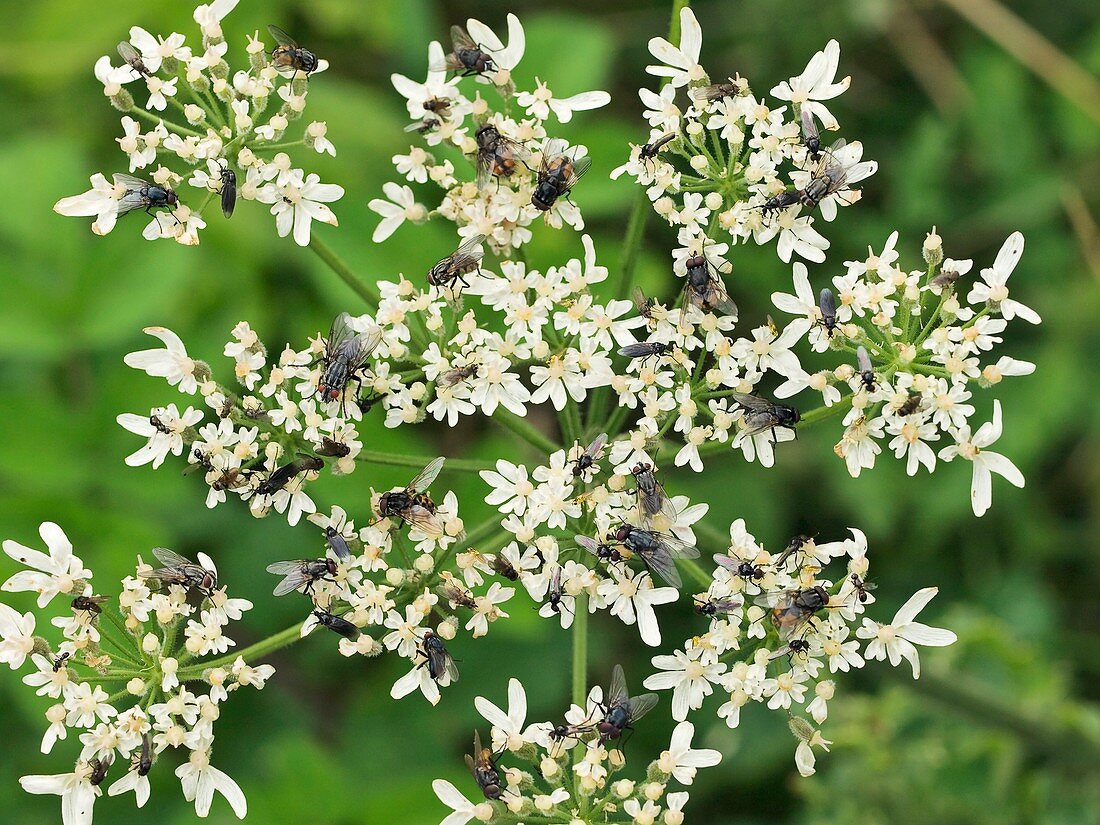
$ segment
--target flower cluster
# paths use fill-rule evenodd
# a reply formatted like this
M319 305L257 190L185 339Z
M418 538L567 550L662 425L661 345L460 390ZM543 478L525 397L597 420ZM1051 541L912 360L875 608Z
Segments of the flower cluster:
M649 41L650 53L663 64L648 67L649 72L667 80L658 93L643 87L639 92L651 130L649 143L634 146L629 161L614 171L613 178L626 172L644 187L656 213L680 231L680 244L696 253L725 234L735 243L767 244L776 239L778 256L788 263L794 254L811 261L822 262L831 243L817 230L812 212L819 208L824 221L834 221L839 207L856 203L861 192L851 186L877 172L877 163L862 160L863 146L857 141L823 146L818 123L827 130L839 130L839 123L823 102L836 98L849 87L850 78L836 81L841 46L834 40L814 56L802 74L772 88L772 96L791 105L774 108L753 93L747 80L739 76L714 83L699 63L703 31L692 11L685 7L680 13L681 39L678 47L659 37ZM688 101L678 102L678 94L686 86Z
M674 729L668 749L651 762L641 778L622 777L627 761L620 745L623 729L610 714L623 713L624 725L642 718L637 709L639 700L652 707L653 694L631 698L626 693L619 668L607 696L599 685L591 690L583 708L575 704L565 713L565 721L526 724L527 700L522 684L516 679L509 680L507 713L482 696L474 700L478 711L491 725L490 747L483 749L479 735L475 734L474 753L466 757L481 799L474 803L448 780L436 780L432 787L439 799L452 810L441 825L463 825L472 820L489 823L527 821L553 823L604 822L662 823L680 825L684 820L683 810L690 796L686 791L670 791L669 784L692 785L698 769L718 765L722 756L717 750L692 748L694 726L685 721Z
M875 601L868 575L867 542L863 532L853 528L851 539L821 544L805 534L795 537L781 553L770 553L747 532L743 519L731 524L729 554L714 555L715 567L706 591L695 595L696 612L710 617L710 629L685 641L682 651L653 657L652 663L659 671L644 681L646 688L672 691L672 716L681 722L719 687L727 699L716 712L732 728L739 726L742 707L753 701L787 713L798 744L795 756L797 768L804 777L814 773L814 746L827 750L829 743L815 726L825 722L837 686L831 675L864 666L867 660L888 659L894 667L904 659L910 662L915 679L920 673L917 645L946 646L957 640L953 632L913 621L938 591L933 587L921 589L901 607L888 624L865 617L865 609ZM847 568L837 577L827 571L829 564L844 560ZM797 714L807 713L814 723Z
M1016 231L1005 242L991 267L983 269L967 291L960 279L972 270L973 261L944 259L940 236L933 231L924 242L925 267L908 272L898 264L897 233L891 235L880 254L870 251L866 260L846 262L846 274L834 277L816 301L804 265L794 264L795 295L775 293L772 302L781 310L796 316L812 348L818 352L849 353L847 362L809 374L800 368L785 372L786 381L774 391L782 399L806 390L821 393L826 408L845 412L844 433L835 450L853 477L873 466L884 442L905 465L910 476L922 466L932 473L937 464L936 442L948 442L937 454L945 462L960 457L973 463L971 500L975 515L982 516L991 504L991 473L1000 474L1017 487L1024 486L1024 477L1009 459L988 449L1002 433L1000 402L994 400L992 421L972 430L972 388L993 388L1006 377L1028 375L1036 369L1034 363L992 354L1010 321L1017 317L1037 325L1041 318L1028 307L1010 298L1006 281L1023 253L1024 237Z
M58 201L54 211L68 216L95 216L91 229L100 236L109 233L123 215L140 209L153 217L141 234L147 239L170 238L184 245L198 245L207 209L216 196L226 217L231 215L238 199L270 205L280 238L291 234L298 245L308 245L312 220L336 225L338 220L327 204L343 197L343 187L321 183L319 176L299 168L283 149L302 147L335 156L325 122L312 121L299 131L292 124L301 119L306 106L310 76L327 68L327 62L294 43L280 30L271 28L277 44L270 55L258 32L247 39L248 68L233 71L225 59L228 48L220 23L239 0L219 0L196 8L193 16L202 34L198 48L187 44L184 35L156 36L136 25L119 47L120 67L105 55L95 63L95 74L112 105L124 113L118 145L128 161L128 173L92 175L90 191ZM196 192L197 205L181 187L185 180ZM163 164L169 158L178 164L176 169ZM164 113L170 106L174 120ZM148 94L143 107L137 102Z
M446 56L440 43L433 41L428 48L428 70L424 84L395 73L391 82L405 99L412 122L407 131L421 134L427 147L411 146L408 153L392 158L397 171L410 183L423 184L430 181L444 192L441 202L433 210L418 202L411 187L392 182L382 187L387 199L374 199L368 205L383 218L372 236L377 243L386 239L406 220L420 224L436 215L455 224L463 238L484 237L497 254L510 254L532 238L531 224L542 215L549 226L568 224L579 230L585 226L577 205L560 190L549 203L536 196L536 188L557 158L568 158L579 178L586 149L547 136L551 114L558 123L570 122L574 112L600 108L611 101L606 91L591 91L557 99L545 83L536 79L536 89L517 91L511 75L525 53L524 29L515 15L508 14L508 45L476 18L453 30L453 51ZM461 90L463 77L495 89L504 109L495 112L476 86L472 93ZM448 78L448 71L462 72Z
M152 552L163 566L156 568L139 560L136 575L123 578L117 597L96 596L91 571L85 568L60 526L46 521L39 530L47 552L6 539L3 552L28 569L17 572L0 586L4 592L33 592L42 611L60 597L65 609L48 620L63 641L54 643L36 633L37 617L0 602L0 661L17 670L29 663L32 669L22 680L39 696L50 699L41 749L46 755L72 731L82 746L73 771L62 774L25 776L19 781L28 793L60 795L65 825L85 825L92 822L93 805L109 775L118 777L105 789L110 796L133 792L140 808L150 797L149 772L171 751L184 796L202 817L209 813L215 791L222 793L238 817L244 818L247 806L243 792L231 778L211 764L215 723L229 694L243 687L262 689L275 670L269 665L250 665L251 653L229 653L236 643L224 633L227 626L253 606L249 601L230 597L218 583L216 567L204 553L197 564L160 547Z

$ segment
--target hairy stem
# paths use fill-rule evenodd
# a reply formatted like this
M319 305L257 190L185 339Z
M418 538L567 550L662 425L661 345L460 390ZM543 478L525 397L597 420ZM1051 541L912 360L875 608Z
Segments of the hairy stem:
M491 420L500 424L522 439L546 454L556 452L560 446L546 435L522 418L501 407L496 410Z
M237 658L242 658L247 662L253 661L292 644L301 638L300 630L303 622L299 621L293 625L273 635L239 651L234 651L218 658L180 669L177 675L181 682L191 680L200 679L205 671L220 667L224 668L230 667Z

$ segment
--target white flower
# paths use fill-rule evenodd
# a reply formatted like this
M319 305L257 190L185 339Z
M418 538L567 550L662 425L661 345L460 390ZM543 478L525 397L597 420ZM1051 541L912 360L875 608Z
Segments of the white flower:
M864 653L867 659L881 660L888 658L892 666L897 666L903 657L911 662L914 678L919 678L920 670L919 657L915 645L940 647L952 644L957 640L956 633L946 629L931 627L913 620L938 592L938 588L932 587L919 590L898 610L890 624L883 625L868 618L863 619L863 626L857 630L857 637L870 640Z
M701 28L691 8L685 7L680 10L680 27L681 33L679 47L674 46L664 38L658 37L652 38L648 45L650 53L664 64L647 66L646 71L651 74L669 79L668 83L674 87L681 87L693 81L702 80L706 75L699 62L702 40Z
M151 788L147 775L142 775L135 769L131 769L123 776L112 784L108 789L108 796L118 796L130 791L135 792L136 803L139 808L144 807L150 796Z
M982 269L980 275L983 282L976 282L966 300L972 304L987 303L992 307L999 310L1005 319L1011 320L1017 316L1033 324L1041 324L1041 318L1035 311L1019 302L1008 298L1009 293L1007 281L1022 255L1024 246L1024 236L1019 232L1015 232L1006 239L999 252L992 268Z
M481 821L489 821L494 812L492 807L488 802L484 802L476 804L467 799L453 784L445 780L437 779L432 782L432 789L440 800L454 811L444 818L440 825L464 825L475 818Z
M72 545L63 531L56 523L43 522L38 531L50 554L32 549L12 540L4 540L3 551L13 559L33 569L18 572L5 581L0 588L8 592L21 592L28 591L38 593L38 607L45 608L58 593L76 594L78 580L85 580L85 587L80 590L91 589L86 580L92 578L92 572L84 568L82 561L74 555Z
M713 692L712 683L718 683L727 665L718 661L716 657L702 648L691 648L687 652L677 651L671 655L663 655L652 657L651 664L665 672L653 674L643 683L646 688L657 690L673 689L672 716L678 721L684 721L690 711L701 707L706 696Z
M993 400L993 421L984 423L973 436L968 425L961 427L953 433L957 443L940 451L939 456L944 461L951 461L957 456L972 462L973 470L971 493L973 512L980 518L991 506L992 485L992 474L996 472L1018 488L1024 487L1025 480L1023 475L1010 459L998 453L985 449L1000 439L1002 432L1001 409L999 400Z
M36 621L33 613L20 614L8 605L0 603L0 663L7 663L13 671L19 669L33 650Z
M836 40L830 40L823 51L818 52L813 56L802 74L772 88L771 94L778 99L791 101L803 110L808 110L816 115L826 129L837 129L839 125L835 118L824 105L818 102L834 98L847 90L851 81L851 77L845 77L839 82L834 82L839 63L840 45Z
M267 184L258 191L256 199L262 203L273 204L270 211L276 218L277 231L280 237L285 237L293 231L293 238L299 246L309 245L311 221L316 220L335 226L339 225L336 216L326 204L340 199L344 194L344 188L335 184L322 184L318 175L312 173L303 178L303 170L294 169L286 177L285 183L278 185L274 183Z
M220 792L229 803L233 811L239 819L244 819L247 812L247 803L244 795L238 784L225 773L213 767L210 763L210 742L205 742L198 748L192 751L187 762L176 769L175 773L180 779L185 800L195 803L196 813L199 817L206 817L210 811L215 791Z
M517 66L522 58L525 50L525 36L523 28L515 14L509 13L507 16L509 44L505 47L499 37L482 22L472 18L467 20L467 32L477 45L492 58L493 64L497 71L509 72ZM506 77L497 79L506 81ZM499 85L505 85L502 81Z
M116 419L117 423L130 432L149 439L147 443L125 459L126 465L136 467L151 463L153 469L159 468L169 453L180 456L185 446L182 436L183 431L197 424L203 417L203 411L188 407L181 416L174 403L161 410L154 409L150 416L142 416L128 413L120 414ZM153 424L154 417L159 422L159 427Z
M637 623L641 639L646 644L654 647L660 644L661 634L653 606L675 601L680 595L675 587L654 587L652 578L646 573L636 576L613 567L613 576L601 582L598 589L599 595L606 600L610 614L617 617L627 625Z
M680 784L688 785L692 783L698 768L713 767L721 761L721 754L715 749L691 749L691 743L694 733L694 725L685 721L678 724L673 732L669 749L663 752L658 761L659 770L672 775Z
M63 198L57 201L52 209L59 214L69 216L97 216L92 225L92 231L98 235L106 235L113 229L118 217L119 199L125 192L119 192L114 183L110 182L99 172L90 178L92 188L83 194Z
M804 724L798 727L806 730L799 730L799 743L796 748L795 757L796 767L802 777L809 777L815 773L816 756L813 751L814 746L820 747L827 753L832 742L824 739L820 731L811 727L805 720L801 720Z
M61 799L63 825L91 825L93 818L93 808L96 798L101 792L99 788L91 784L92 767L86 762L81 762L72 773L53 775L30 775L19 778L20 784L27 793L40 795L45 794L59 795Z
M534 92L523 91L518 94L516 100L518 104L526 109L529 115L541 121L547 120L551 110L561 123L568 123L572 118L573 112L595 109L605 106L612 100L606 91L593 91L581 93L567 98L554 98L552 93L545 83L536 78L536 88Z
M195 374L196 362L189 358L182 340L173 332L163 327L156 326L144 328L143 332L158 338L165 344L165 349L152 349L133 352L124 356L124 364L142 370L152 377L164 377L172 387L178 385L179 391L188 394L194 394L199 387Z
M407 186L402 186L392 182L388 182L383 185L383 191L389 200L373 199L367 204L371 210L381 215L383 219L375 229L371 237L374 242L379 243L390 237L405 220L420 222L428 218L428 211L424 206L416 202L414 192Z
M400 74L391 74L391 81L394 87L407 101L407 108L411 118L419 119L428 114L428 110L424 108L424 104L434 99L446 100L452 98L458 78L448 81L443 48L438 41L433 41L429 44L428 55L428 71L425 83L419 84Z
M493 489L484 500L504 514L512 513L521 516L526 512L530 498L536 489L528 477L528 471L525 465L517 465L501 459L496 462L496 471L480 471L479 476Z
M494 751L508 750L517 751L528 742L533 742L537 737L530 727L525 731L524 727L527 711L527 701L525 691L520 681L512 677L508 684L508 712L505 713L493 703L482 697L475 697L474 703L478 711L492 726L492 747Z

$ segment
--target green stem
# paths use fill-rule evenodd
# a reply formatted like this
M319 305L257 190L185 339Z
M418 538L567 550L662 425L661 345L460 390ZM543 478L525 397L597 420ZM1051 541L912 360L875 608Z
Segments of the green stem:
M232 665L238 657L242 658L247 662L263 657L270 653L288 646L301 639L300 630L303 623L299 621L284 630L239 651L235 651L218 658L180 669L176 675L181 682L200 679L203 673L211 669L220 667L224 668Z
M133 106L126 114L133 113L155 125L163 124L167 129L191 136L201 137L202 133L192 129L167 120L161 116L148 111L137 106Z
M382 465L408 467L421 469L433 459L428 456L414 456L364 450L357 455L356 460ZM450 471L461 472L475 472L494 469L494 463L475 460L448 458L442 467L442 472Z
M851 405L853 396L850 394L841 398L841 400L828 407L824 406L813 409L806 413L801 415L799 425L809 425L817 423L820 421L846 411Z
M581 593L574 601L575 616L572 628L572 702L580 707L585 707L588 692L587 681L587 651L588 605L587 594Z
M641 249L641 243L644 231L650 212L650 204L644 189L639 188L635 195L624 238L624 250L617 269L610 279L611 298L621 298L628 292L633 284L634 275Z
M491 420L500 424L544 453L549 454L557 451L561 447L559 445L524 419L512 413L501 406L496 410Z
M316 233L311 233L309 246L321 260L373 309L377 307L381 298L380 294L376 286L360 279L335 253L329 246L319 239Z

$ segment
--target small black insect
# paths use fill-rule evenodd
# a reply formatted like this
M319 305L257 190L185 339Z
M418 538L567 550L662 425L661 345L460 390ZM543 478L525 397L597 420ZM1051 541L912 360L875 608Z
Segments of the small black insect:
M771 430L772 440L776 442L775 431L778 427L788 429L797 434L796 426L800 419L800 413L796 408L771 402L757 396L732 391L731 396L735 402L743 411L744 434L746 437Z
M325 528L326 543L329 549L340 559L345 559L350 557L351 553L347 540L342 534L331 525Z
M573 460L572 465L572 474L575 478L579 478L588 470L592 468L607 442L608 438L607 433L602 433L595 438L588 447Z
M809 588L788 590L777 593L766 594L757 599L757 603L771 608L772 622L779 631L780 638L785 641L791 638L802 627L811 620L816 613L828 607L830 599L829 594L820 585Z
M490 566L497 574L511 581L517 581L519 577L519 573L513 565L501 554L495 554L490 559Z
M431 678L438 683L445 679L449 680L443 684L453 684L459 680L459 670L441 638L430 629L426 629L418 651L425 660L418 667L426 667Z
M348 456L351 451L350 446L342 442L337 441L327 436L322 436L321 446L317 448L316 452L321 456L341 458Z
M810 157L814 162L818 161L821 155L822 149L820 138L820 134L813 115L809 109L803 108L800 113L802 132L802 141L807 150Z
M869 591L876 589L877 585L871 582L865 580L856 574L851 574L850 581L857 595L858 600L862 603L866 603L870 597Z
M311 471L318 471L324 467L324 460L311 456L301 454L298 458L278 467L256 487L256 494L262 496L271 495L287 486L295 477L304 472Z
M477 44L463 27L454 24L450 29L453 48L451 53L447 54L445 60L445 70L462 72L462 76L479 75L491 72L496 68L492 57Z
M706 312L716 312L722 315L736 315L737 311L736 305L729 297L723 282L712 270L711 264L703 254L689 257L686 262L686 277L684 295L687 302Z
M656 479L654 466L645 462L640 462L632 468L631 472L635 480L637 505L643 519L648 522L658 515L663 515L670 523L676 520L678 512L665 492L663 485Z
M765 217L774 212L778 212L788 208L800 202L800 193L796 190L786 190L768 199L758 207Z
M562 581L562 568L558 566L553 569L548 587L547 596L547 603L555 614L560 614L567 608L563 602L564 592Z
M473 753L465 755L465 760L479 788L487 799L492 800L500 799L504 792L499 773L494 759L494 755L491 749L482 747L479 733L475 730Z
M873 392L877 386L873 366L866 350L862 345L857 348L857 373L864 388L869 392Z
M362 368L371 354L382 343L383 333L381 327L373 326L366 334L352 330L350 315L345 312L338 315L334 320L328 337L325 342L325 355L322 375L318 383L318 392L324 401L341 400L341 413L344 414L345 390L352 380L361 385L357 372Z
M904 403L897 409L897 415L904 417L911 415L918 411L922 404L923 399L921 395L913 393L909 395Z
M444 258L432 267L427 274L427 282L432 286L454 289L458 281L468 288L469 284L464 276L475 271L480 272L480 263L484 253L482 245L488 238L484 235L474 235L465 241L450 255Z
M172 430L156 415L154 414L149 417L150 424L156 431L162 434L168 435L172 434Z
M792 555L802 549L804 545L811 541L812 537L804 534L800 534L793 537L775 562L775 566L781 569Z
M679 589L683 584L675 563L675 559L691 559L698 558L700 554L697 548L670 534L640 528L624 523L616 530L606 535L606 541L618 543L640 559L651 572L673 587Z
M127 65L136 72L138 76L149 77L153 74L145 65L141 54L133 45L126 41L123 41L118 44L117 51Z
M378 504L378 513L381 518L396 518L413 526L428 536L437 537L443 535L444 529L441 519L436 513L436 506L426 491L436 478L441 470L445 461L445 457L437 457L428 463L420 473L402 490L385 492L380 496Z
M960 278L961 274L958 270L944 267L930 282L931 286L941 289L945 289L954 285L956 281Z
M476 609L477 603L470 591L449 573L444 572L443 580L436 588L436 593L452 604L470 609Z
M591 161L589 157L574 158L567 156L568 142L561 139L554 139L547 141L542 152L542 160L537 175L537 183L530 202L539 210L544 212L549 211L560 198L568 196L575 185L591 166Z
M272 593L276 597L284 595L304 587L307 595L311 595L317 581L332 581L337 574L337 563L330 559L301 559L271 563L266 568L267 572L284 576Z
M87 763L91 770L88 781L92 786L98 786L102 784L106 778L113 759L92 757Z
M232 169L223 161L221 165L220 179L221 191L221 206L223 214L226 218L230 218L234 212L237 195L237 179L236 172Z
M720 566L728 570L746 581L758 581L764 578L765 574L765 570L760 566L746 560L742 560L721 554L715 554L713 557L714 562Z
M744 94L748 87L745 81L739 78L730 78L727 82L712 84L692 89L689 95L698 102L712 102Z
M639 314L649 322L654 321L653 310L656 304L655 300L647 298L641 286L633 288L632 299Z
M468 380L474 377L478 374L481 365L477 363L470 363L460 367L456 367L444 373L439 377L438 384L439 388L445 388L450 387Z
M268 31L278 44L272 52L272 63L277 70L282 71L289 69L295 72L301 71L308 75L316 70L319 65L319 60L315 54L301 46L283 30L273 25L268 25Z
M613 667L612 679L605 701L600 705L605 715L596 725L601 743L620 738L625 731L633 729L633 725L637 722L657 704L658 698L653 692L634 697L629 696L622 667L617 664Z
M667 356L675 352L676 348L674 344L662 342L638 342L640 343L630 344L620 348L617 354L633 359L647 359L653 357L662 357Z
M591 538L586 536L576 535L575 540L578 545L593 555L599 560L609 564L616 564L624 561L626 557L616 545L607 543L600 543Z
M71 656L71 652L64 652L55 658L53 662L52 669L53 673L58 673Z
M78 596L72 600L71 607L74 612L86 612L96 617L102 613L102 609L100 605L109 601L109 597L99 596Z
M835 299L833 292L829 288L824 288L820 291L819 298L819 307L821 314L821 326L825 329L827 336L831 338L837 327L837 315Z
M165 585L179 585L189 589L194 589L206 595L210 594L217 586L217 571L196 563L167 548L154 548L152 552L155 558L165 566L153 570L143 577L155 580ZM204 558L201 553L199 558Z
M708 597L702 600L696 596L694 610L700 615L711 617L730 614L736 612L743 604L740 598L718 598Z
M179 199L175 191L170 188L146 181L128 174L114 173L113 178L115 185L125 187L125 194L118 200L117 215L121 217L133 211L140 209L152 216L155 209L165 209L170 210L179 204Z
M137 769L139 776L145 776L150 772L153 762L153 755L152 740L150 735L147 731L142 738L142 747L137 762Z
M678 132L669 132L644 145L639 148L639 159L645 162L651 161L655 159L662 148L678 137Z
M317 619L319 623L341 636L353 640L357 639L361 634L359 628L349 621L326 610L316 608L312 612Z

